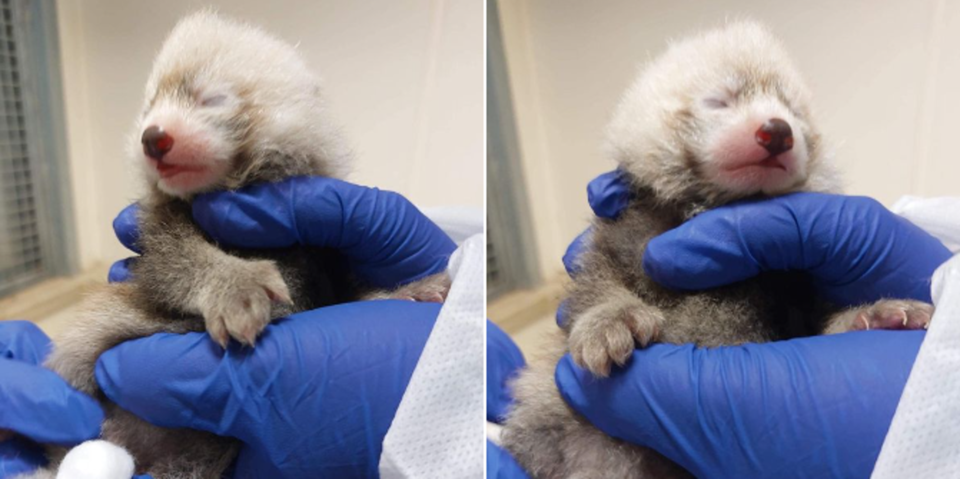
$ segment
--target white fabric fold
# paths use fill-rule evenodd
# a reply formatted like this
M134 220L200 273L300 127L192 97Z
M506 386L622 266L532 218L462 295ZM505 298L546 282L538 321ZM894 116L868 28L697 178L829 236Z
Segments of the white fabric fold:
M930 327L922 344L901 398L874 470L872 477L877 479L926 478L960 477L960 254L938 268L932 279L932 298L936 308ZM906 196L895 204L893 210L940 239L955 254L960 248L960 198L944 198L924 199Z
M485 239L482 234L475 234L464 241L451 258L448 271L454 282L439 315L383 444L379 468L380 476L385 479L410 478L482 478L484 473L484 338L485 334L484 303ZM482 232L482 216L451 218L440 218L428 211L428 215L453 237L462 237L466 231Z

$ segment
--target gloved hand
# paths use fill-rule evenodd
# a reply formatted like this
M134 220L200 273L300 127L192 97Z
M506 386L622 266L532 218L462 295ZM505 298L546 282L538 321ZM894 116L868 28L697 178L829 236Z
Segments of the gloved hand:
M488 321L487 336L487 420L496 423L501 423L512 402L512 398L508 389L508 382L526 363L519 349L509 336L493 323ZM528 479L527 475L511 456L505 450L487 440L487 467L486 478L491 479Z
M565 356L556 369L556 380L564 399L587 419L610 436L655 449L699 477L861 478L869 478L925 332L921 331L868 331L767 343L707 349L661 344L635 351L627 368L615 370L607 380L597 380Z
M17 432L20 436L8 437L6 433L0 434L6 439L0 439L0 478L13 477L45 465L47 461L42 448L33 442L70 445L99 436L103 413L95 400L73 389L54 373L40 366L50 348L50 339L37 327L28 321L2 321L0 325L0 405L0 430Z
M596 215L602 218L615 219L619 214L629 203L631 196L628 186L619 170L615 170L600 175L589 183L587 190L589 204ZM568 273L572 276L576 274L578 266L576 261L586 244L586 240L592 229L588 228L572 241L563 257L563 262Z
M486 388L486 416L488 421L501 423L512 402L512 397L508 389L508 384L518 371L525 366L525 360L522 353L509 336L493 323L488 320L487 325Z
M650 241L644 255L643 268L651 278L667 287L680 290L701 290L744 280L767 270L801 270L810 274L822 295L840 305L847 306L872 302L885 297L930 301L930 279L934 270L952 255L936 238L869 198L810 193L799 193L761 201L740 202L708 211ZM597 177L589 187L591 205L598 216L614 219L625 206L629 198L628 188L616 171ZM569 270L576 268L574 260L582 247L582 234L571 246L563 259Z
M612 436L656 449L700 477L869 477L924 333L872 331L753 345L698 350L692 346L656 345L635 352L628 367L598 381L565 357L557 367L556 378L563 397L590 421ZM709 211L650 241L644 259L645 270L657 281L677 289L706 288L741 280L766 270L791 269L808 271L826 296L843 305L871 302L886 296L930 300L929 283L933 271L951 256L938 240L869 199L817 194L798 194L759 202L744 202ZM603 193L590 199L598 215L614 218L625 205L609 199L628 197L627 188L612 173L597 179L590 191ZM564 260L570 269L581 245L573 244Z
M487 440L486 445L486 479L530 479L526 473L506 451L500 447Z
M233 344L223 352L204 334L159 334L123 343L101 355L96 368L96 378L107 397L131 412L159 426L193 428L239 439L243 443L233 477L376 477L382 443L440 309L440 304L385 300L336 305L293 315L268 326L253 350Z
M339 180L321 177L297 177L280 182L254 185L235 192L217 192L199 196L193 202L193 217L205 232L221 244L241 248L281 248L297 244L338 249L347 257L353 273L373 287L392 288L445 270L449 257L457 247L445 233L402 196L396 193L355 185ZM118 237L125 246L137 252L136 205L131 205L120 213L113 223ZM128 259L112 265L110 281L122 281L129 276Z
M255 351L229 349L225 354L211 348L205 335L158 335L125 343L102 355L97 368L98 383L111 400L153 422L170 427L187 427L233 436L245 443L236 467L236 477L292 476L370 477L377 470L381 444L441 306L403 302L376 302L342 305L301 313L268 326ZM353 272L370 285L389 288L443 271L456 246L441 230L400 195L322 177L303 177L270 184L255 185L239 191L204 194L193 201L194 219L216 242L242 248L279 248L297 244L338 249L347 257ZM114 227L120 242L137 253L137 205L130 205L114 220ZM113 264L110 281L127 280L131 258ZM168 369L162 364L190 364L190 370Z

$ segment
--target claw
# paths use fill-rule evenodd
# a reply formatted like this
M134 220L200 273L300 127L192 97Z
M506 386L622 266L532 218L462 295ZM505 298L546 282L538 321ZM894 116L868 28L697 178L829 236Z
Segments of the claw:
M426 295L420 300L423 302L444 303L444 297L440 293L435 292Z
M256 328L248 328L243 331L241 335L242 343L252 348L255 347L258 331Z
M271 301L278 302L285 304L292 305L293 303L292 299L287 291L275 291L270 288L265 288L266 293L268 297Z
M212 331L210 334L213 340L224 349L226 349L228 345L229 340L229 336L225 334L214 334Z

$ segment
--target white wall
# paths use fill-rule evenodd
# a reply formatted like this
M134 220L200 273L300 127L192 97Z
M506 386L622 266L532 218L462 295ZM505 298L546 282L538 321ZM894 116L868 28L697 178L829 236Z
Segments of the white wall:
M560 267L560 258L569 240L585 227L590 216L584 189L589 179L615 165L600 154L602 131L618 98L634 77L638 64L662 51L667 39L722 23L724 18L747 15L767 23L784 39L814 91L822 131L839 146L837 158L851 193L873 196L889 205L902 195L957 195L960 166L954 147L960 128L960 58L955 51L960 42L960 4L943 0L832 1L772 2L758 0L694 1L646 1L506 0L499 3L525 171L538 245L544 275L554 275Z
M58 0L69 149L82 268L128 255L114 238L109 225L116 213L138 196L125 153L125 142L142 100L142 92L154 55L178 17L211 3L224 13L254 22L296 44L325 82L334 113L359 157L351 181L402 192L419 206L464 205L483 207L483 4L480 0L335 1L286 2L249 0L203 2L187 0L143 1L109 0Z

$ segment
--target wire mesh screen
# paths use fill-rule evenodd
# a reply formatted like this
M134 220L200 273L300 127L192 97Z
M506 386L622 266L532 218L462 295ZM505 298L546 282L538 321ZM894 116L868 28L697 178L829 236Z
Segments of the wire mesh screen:
M34 174L27 146L27 135L23 101L23 86L21 82L21 64L17 48L14 16L10 0L0 0L0 199L0 289L0 293L43 275L44 265L39 227Z
M55 7L52 2L38 2L30 0L0 0L0 297L44 278L72 271L72 254L66 246L72 237L72 227L67 215L68 181L63 173L66 169L62 100L60 93Z
M508 279L503 277L503 272L500 266L502 260L499 255L492 235L489 233L489 229L494 227L493 221L488 220L487 225L488 233L486 237L487 266L486 275L488 297L495 297L511 287Z

